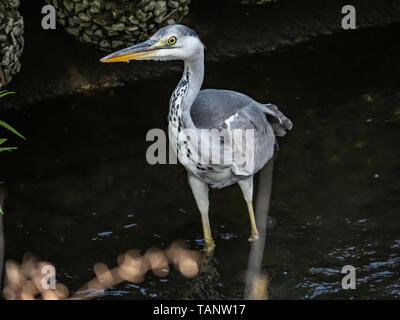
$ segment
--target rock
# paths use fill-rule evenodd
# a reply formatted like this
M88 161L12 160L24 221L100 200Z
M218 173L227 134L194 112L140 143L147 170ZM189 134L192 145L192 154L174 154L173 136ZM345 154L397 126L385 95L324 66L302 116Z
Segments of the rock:
M72 1L66 0L63 3L65 8L67 11L71 11L71 13L74 9L74 3Z
M146 22L150 17L150 14L148 13L146 13L139 9L136 13L136 17L142 22Z
M20 4L19 0L10 0L6 1L0 1L0 86L6 85L11 81L13 76L17 74L21 69L21 65L19 60L23 50L24 46L23 31L24 33L24 23L22 18L18 11L19 4Z
M92 0L91 6L94 7L99 8L97 9L102 9L103 5L104 5L104 1L98 0L94 0L93 2Z
M109 49L111 46L109 42L105 40L102 40L99 44L102 49Z
M168 11L167 6L165 1L158 1L156 4L154 11L154 15L157 17L161 15L165 15L167 12Z
M146 12L152 11L154 9L156 2L154 1L150 1L148 4L143 7L143 11Z
M102 29L97 29L94 33L95 36L99 38L103 38L104 37L104 33L103 33Z
M161 15L160 15L156 17L155 16L154 21L158 24L159 24L163 21L165 16Z
M75 36L76 37L78 37L80 33L79 29L75 28L66 28L66 31L71 34Z
M9 3L10 8L18 9L17 8L19 7L20 3L20 1L18 0L10 0Z
M12 17L9 17L6 21L5 32L6 34L10 32L13 26L13 23L14 21Z
M133 25L138 25L140 23L139 20L138 21L134 15L130 15L128 18L129 22Z
M82 21L89 22L91 20L89 16L86 14L82 12L81 13L80 12L78 16Z
M96 7L92 7L88 10L88 14L91 16L95 15L99 13L100 13L100 9Z
M168 7L176 9L179 7L179 2L177 1L170 0L170 2L169 0L167 4L168 6Z
M20 35L22 30L21 29L19 26L14 26L12 30L12 34L15 36L19 36Z
M88 8L90 4L89 0L83 0L80 4L84 10Z
M58 22L66 28L66 31L76 38L81 42L95 44L102 50L113 49L113 45L126 46L136 42L141 41L147 38L158 28L166 23L165 19L169 17L168 24L180 22L188 12L189 6L191 0L139 0L132 1L100 0L45 0L50 4L54 5L57 9ZM88 34L87 30L94 30ZM124 43L121 45L117 41ZM172 18L171 13L174 13Z
M124 42L119 40L113 40L112 43L112 48L115 49L124 45Z
M139 30L139 27L137 26L130 26L126 28L126 31L133 32Z
M93 19L94 22L99 25L103 26L107 25L107 21L101 17L97 17Z
M11 51L8 47L8 49L4 54L1 62L2 66L7 67L10 63L11 59L10 54L11 56Z
M114 32L121 31L125 30L125 25L122 23L115 23L117 24L113 24L111 27L111 31Z
M93 36L93 30L91 29L86 29L84 33L91 37Z
M88 43L92 43L92 40L90 36L85 32L84 34L83 32L82 39L82 40Z

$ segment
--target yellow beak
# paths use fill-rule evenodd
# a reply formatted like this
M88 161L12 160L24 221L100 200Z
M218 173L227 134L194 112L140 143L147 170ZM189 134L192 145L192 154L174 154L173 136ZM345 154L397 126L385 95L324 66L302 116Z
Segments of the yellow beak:
M110 54L102 58L100 62L104 63L119 62L126 62L132 60L136 60L155 56L155 51L163 48L163 46L159 46L160 43L153 40L148 40L143 42L121 50Z

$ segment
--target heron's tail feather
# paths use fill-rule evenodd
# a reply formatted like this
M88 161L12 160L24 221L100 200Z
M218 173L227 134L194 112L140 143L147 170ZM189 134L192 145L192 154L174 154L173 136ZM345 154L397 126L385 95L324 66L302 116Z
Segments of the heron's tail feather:
M266 104L262 105L259 105L259 107L262 111L266 113L270 124L272 127L274 131L275 136L283 136L286 134L286 130L291 130L293 126L293 125L290 119L285 116L278 108L276 105L270 104Z

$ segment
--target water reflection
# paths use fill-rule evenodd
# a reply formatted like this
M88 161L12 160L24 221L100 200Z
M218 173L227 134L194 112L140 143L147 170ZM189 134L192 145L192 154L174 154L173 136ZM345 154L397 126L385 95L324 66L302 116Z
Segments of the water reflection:
M244 296L245 299L261 300L268 299L268 279L266 275L261 274L262 264L266 239L271 192L272 188L273 166L273 159L271 159L261 171L259 174L259 181L256 202L256 220L259 233L259 240L252 243L251 247L246 275L246 280Z
M93 268L96 277L89 281L76 292L69 297L69 290L64 284L58 283L54 289L44 287L43 282L49 274L43 271L44 267L52 266L55 269L51 263L38 260L36 257L30 254L25 254L21 264L11 260L7 260L5 264L5 285L3 291L4 298L8 300L61 300L66 299L81 300L94 299L103 295L105 291L125 281L136 284L143 282L145 278L146 273L151 270L155 275L161 278L166 277L170 271L169 265L173 265L180 274L186 278L190 279L195 277L199 274L202 264L207 265L209 257L204 259L203 254L195 250L189 250L187 244L183 241L175 241L165 250L161 250L157 248L149 248L143 256L136 250L130 250L118 257L118 266L110 269L103 263L96 263ZM208 266L202 271L208 270Z

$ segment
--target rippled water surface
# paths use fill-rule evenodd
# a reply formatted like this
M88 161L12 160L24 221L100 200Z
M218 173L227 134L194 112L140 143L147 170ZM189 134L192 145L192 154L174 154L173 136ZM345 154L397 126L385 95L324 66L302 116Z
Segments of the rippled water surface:
M346 298L367 299L400 298L400 218L399 213L400 177L400 64L399 60L400 48L393 40L400 35L399 26L387 29L350 33L313 41L303 47L278 54L207 64L205 87L226 88L245 92L259 101L276 103L294 123L294 129L279 142L280 151L276 158L270 215L277 221L276 225L268 234L262 270L269 278L269 296L273 299ZM178 165L151 166L146 163L145 152L150 143L144 139L150 128L165 128L169 97L181 75L170 72L161 79L136 83L124 87L48 101L25 110L5 114L5 119L23 132L29 141L20 145L19 151L2 156L2 172L8 191L5 219L7 258L20 260L25 252L31 252L55 264L59 281L65 283L73 292L93 276L92 265L100 261L114 267L118 254L132 248L144 251L153 246L164 248L177 239L185 239L194 250L203 248L201 223L183 168ZM189 281L174 270L166 278L158 278L150 272L141 284L121 284L107 291L103 297L130 299L202 297L217 298L242 298L249 251L248 237L250 230L246 206L237 186L211 192L210 220L217 245L214 258L201 275ZM357 271L357 289L344 291L341 287L343 265L353 265ZM201 294L192 292L194 287L201 288Z

